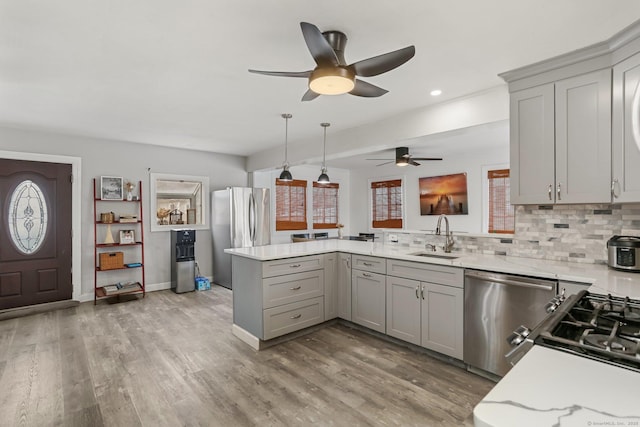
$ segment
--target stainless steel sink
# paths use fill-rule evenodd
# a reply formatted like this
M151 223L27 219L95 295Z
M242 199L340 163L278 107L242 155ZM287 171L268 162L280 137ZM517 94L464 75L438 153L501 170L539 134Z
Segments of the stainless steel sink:
M417 252L415 253L411 253L407 255L426 257L429 258L450 259L456 259L460 257L452 255L437 254L425 252Z

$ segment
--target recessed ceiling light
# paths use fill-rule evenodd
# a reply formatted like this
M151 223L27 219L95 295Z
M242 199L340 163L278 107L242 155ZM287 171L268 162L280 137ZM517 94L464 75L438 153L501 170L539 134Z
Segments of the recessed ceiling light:
M434 90L433 89L430 93L430 95L436 97L434 96L438 96L441 95L442 91L438 89Z

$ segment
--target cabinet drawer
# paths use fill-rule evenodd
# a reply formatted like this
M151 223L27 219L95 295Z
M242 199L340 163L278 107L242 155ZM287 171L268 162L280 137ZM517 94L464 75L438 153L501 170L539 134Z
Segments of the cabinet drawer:
M287 274L296 273L324 268L324 256L320 255L311 256L291 258L268 261L263 263L263 278Z
M320 323L324 322L324 304L323 297L319 297L310 299L263 310L264 340L270 339L292 332Z
M308 272L291 274L263 279L263 308L269 308L324 295L324 273L322 269Z
M382 274L386 274L386 260L383 258L369 256L359 255L352 255L352 268L355 269L368 271Z
M462 268L406 261L394 260L389 259L387 262L387 274L391 276L407 278L411 279L463 288L464 278L464 272Z

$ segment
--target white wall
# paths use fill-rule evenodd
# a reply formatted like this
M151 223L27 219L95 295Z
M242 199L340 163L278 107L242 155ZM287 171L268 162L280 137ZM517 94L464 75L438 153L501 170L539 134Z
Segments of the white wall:
M374 179L403 177L405 200L405 219L404 228L410 230L434 230L438 216L421 216L419 202L419 178L467 172L467 184L469 211L469 215L455 215L449 216L451 229L458 232L482 233L483 209L483 180L482 171L483 165L492 165L509 162L508 143L505 136L504 146L486 148L480 151L470 151L445 158L441 161L423 161L420 167L408 166L401 168L392 164L363 170L351 171L351 207L350 222L352 229L363 231L370 229L369 194L369 180ZM473 138L471 133L464 137Z
M276 170L258 171L253 173L253 187L270 188L272 196L271 199L271 244L286 243L291 243L291 235L301 233L328 232L330 237L337 237L337 229L331 229L313 230L312 228L306 230L284 231L276 231L275 224L275 180L281 174L281 169ZM340 186L338 194L338 209L339 223L345 225L344 231L345 235L349 235L350 229L357 230L350 226L349 221L351 205L350 188L350 174L348 170L332 168L327 171L332 183L338 183ZM317 180L321 172L320 167L314 166L294 166L289 169L292 174L294 179L307 180L307 223L309 227L312 227L313 222L312 211L312 189L313 181Z
M82 208L81 242L82 250L82 294L86 297L93 296L94 270L93 204L92 179L102 175L119 176L135 182L142 180L145 248L145 267L147 286L166 285L170 280L169 232L150 232L150 220L156 217L149 212L149 172L209 176L211 191L231 186L247 186L247 175L244 157L117 141L4 128L0 128L0 150L72 156L82 158L82 186L81 190ZM202 275L212 276L212 247L210 231L204 230L197 233L196 252Z

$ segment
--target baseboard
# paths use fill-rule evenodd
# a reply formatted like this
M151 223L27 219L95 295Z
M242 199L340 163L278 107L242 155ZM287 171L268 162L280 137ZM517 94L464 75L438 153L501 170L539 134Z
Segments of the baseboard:
M39 304L23 307L11 308L13 309L0 310L0 321L3 320L47 312L74 307L79 305L79 302L74 300L65 300L63 301L58 301L49 303Z
M232 324L232 331L233 335L240 339L242 341L247 344L255 350L261 350L261 340L242 328L235 324Z

